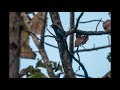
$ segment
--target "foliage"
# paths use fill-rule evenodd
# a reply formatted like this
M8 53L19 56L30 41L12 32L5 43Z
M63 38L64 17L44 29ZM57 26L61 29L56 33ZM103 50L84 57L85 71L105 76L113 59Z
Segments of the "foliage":
M49 62L47 62L47 66L52 69L55 70L56 73L59 69L62 73L63 72L62 67L60 64L60 61L57 65L57 62L51 61ZM39 67L46 68L45 62L44 64L42 61L43 60L39 60L36 64L36 68Z
M36 69L32 66L31 65L29 66L28 67L21 70L20 72L20 76L26 75L27 78L46 78L48 77L44 75L41 71L41 70L36 68Z

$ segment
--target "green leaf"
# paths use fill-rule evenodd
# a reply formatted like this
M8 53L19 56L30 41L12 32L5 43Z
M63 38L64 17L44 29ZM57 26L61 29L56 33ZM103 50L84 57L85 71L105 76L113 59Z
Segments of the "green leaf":
M56 73L59 69L62 73L63 72L62 67L60 64L60 61L57 65L57 62L51 61L50 60L51 65L55 66L54 67L55 71ZM51 66L51 67L52 69L53 67Z
M62 73L63 72L62 67L60 64L61 63L58 63L57 70L54 70L57 72L59 69Z
M41 67L46 68L44 63L40 60L36 63L36 68L39 67Z
M31 72L30 73L34 71L34 69L32 65L31 65L26 68L27 72Z
M36 73L32 75L27 78L49 78L42 73Z

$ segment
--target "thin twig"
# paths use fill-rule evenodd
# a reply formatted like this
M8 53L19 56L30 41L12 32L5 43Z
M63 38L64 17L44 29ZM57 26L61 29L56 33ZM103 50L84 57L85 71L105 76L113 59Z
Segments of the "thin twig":
M102 21L98 20L88 20L90 21L85 21L81 22L83 21L79 22L81 24L93 22L98 21L103 22L105 21L100 20Z
M96 27L96 30L94 31L97 31L98 26L100 23L102 19L103 18L101 18L98 23Z
M43 42L47 45L58 49L58 47L45 42Z
M25 31L32 34L39 40L42 40L40 39L32 32L27 30L23 30ZM42 42L49 46L56 48L59 48L55 46L45 42ZM55 36L50 36L53 37Z
M107 46L102 46L94 48L85 49L77 50L79 51L74 51L74 53L81 52L92 51L100 49L102 49L107 48L112 46L110 45L105 45Z
M50 34L54 36L55 38L56 36L52 33L51 33L49 29L46 27L46 28Z
M80 57L78 53L78 52L77 52L79 63L80 61ZM79 65L78 70L80 70L80 66ZM79 47L78 45L77 50L78 51Z
M74 29L75 30L77 30L79 22L84 13L83 11L79 16L77 20L76 25Z
M55 37L50 35L46 35L43 37L48 37L55 38Z
M88 74L86 69L82 63L77 60L74 56L74 55L69 52L70 56L79 64L84 72L85 77L88 78Z
M33 35L39 40L41 40L32 32L24 29L24 31L25 31Z
M108 40L108 44L110 45L110 40L109 36L107 36Z
M76 29L78 30L71 30L67 31L65 36L67 37L68 36L71 34L76 33L83 35L102 35L111 33L111 30L105 31L90 31L82 30Z

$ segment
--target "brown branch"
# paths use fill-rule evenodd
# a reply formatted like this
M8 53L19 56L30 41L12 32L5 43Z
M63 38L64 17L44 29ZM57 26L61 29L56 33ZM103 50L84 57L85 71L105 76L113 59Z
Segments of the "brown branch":
M90 51L99 50L97 49L102 49L107 48L112 46L110 45L105 45L107 46L102 46L94 48L84 49L74 51L74 53L81 52Z
M70 45L69 49L72 54L74 54L74 33L70 35L70 39L69 44ZM70 12L70 30L74 29L74 12ZM70 62L72 65L72 58L70 56Z
M74 31L76 30L71 30L67 31L65 36L67 37L68 36L71 34L76 33L83 35L102 35L111 33L111 30L107 31L88 31L78 30Z
M62 26L58 12L49 12L50 14L51 19L53 24L54 24L54 27L56 24L57 28L58 29L53 28L55 32L57 38L61 40L62 41L57 41L60 55L61 60L63 68L65 73L65 77L68 78L76 78L75 74L74 73L73 69L70 63L70 58L69 54L67 50L68 50L67 44L66 42L65 44L66 40L62 40L64 39L59 35L60 33L61 32L63 32L63 33L61 33L62 35L64 33L64 31L63 27Z
M77 20L76 25L74 29L75 30L77 30L79 22L84 13L83 11L79 16Z
M37 39L38 40L42 40L40 39L36 36L37 35L32 32L24 29L24 31L25 31L31 34L32 37ZM56 48L58 48L58 47L45 42L42 42L49 46ZM55 37L47 35L44 37L53 37L53 38ZM38 43L40 42L35 42Z
M43 41L44 43L44 37L45 29L46 19L47 13L45 13L44 18L44 23L43 21L44 25L44 26L41 32L42 32L41 35L41 39L39 43L38 38L35 38L37 37L33 34L31 34L32 37L35 43L39 50L39 54L40 53L43 60L46 66L46 67L49 77L53 78L57 78L56 77L53 70L50 68L49 68L47 64L48 64L49 60L45 50L44 51L44 46ZM25 12L23 12L22 15L25 23L27 27L30 31L32 31L31 27L32 26L28 24L30 23L26 23L29 22L29 18L27 16ZM27 22L26 21L27 19Z

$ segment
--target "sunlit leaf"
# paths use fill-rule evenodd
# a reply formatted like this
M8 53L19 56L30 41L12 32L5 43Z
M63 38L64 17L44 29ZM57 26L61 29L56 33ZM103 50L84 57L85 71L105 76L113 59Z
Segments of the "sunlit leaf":
M37 67L41 67L45 68L45 64L41 61L43 60L39 60L36 64L36 69Z
M32 75L27 78L49 78L42 73L36 73Z

